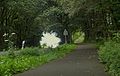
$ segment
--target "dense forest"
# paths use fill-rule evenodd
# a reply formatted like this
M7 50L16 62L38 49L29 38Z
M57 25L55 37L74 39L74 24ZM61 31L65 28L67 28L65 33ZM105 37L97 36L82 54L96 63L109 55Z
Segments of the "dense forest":
M21 48L22 42L24 40L26 40L26 46L37 46L43 31L50 31L52 30L58 33L59 36L64 42L62 33L64 29L67 29L69 32L69 41L72 42L72 34L74 34L76 30L80 29L79 30L85 33L85 41L89 41L93 40L94 41L102 39L106 39L109 37L113 36L113 33L118 32L119 32L120 28L119 26L120 22L120 1L118 0L18 0L0 0L0 48L2 49L6 48L8 44L5 41L5 37L2 35L7 34L9 34L7 36L9 37L11 33L15 33L15 35L13 39L14 45L15 46Z

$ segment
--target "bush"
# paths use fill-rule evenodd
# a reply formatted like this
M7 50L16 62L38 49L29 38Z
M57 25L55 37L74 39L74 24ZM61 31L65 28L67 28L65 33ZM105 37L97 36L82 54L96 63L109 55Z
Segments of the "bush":
M16 74L22 72L23 72L32 68L36 67L36 66L44 64L52 60L64 57L66 54L71 52L75 47L75 45L62 45L56 48L51 50L52 49L48 50L50 49L46 49L44 53L43 51L45 50L41 50L39 48L35 47L37 48L26 48L22 50L20 50L21 52L17 54L21 54L14 57L16 58L12 58L8 56L0 56L0 76L13 76L11 75ZM42 51L42 55L41 52L41 51ZM46 51L47 50L49 51Z
M109 73L113 76L120 76L120 43L119 43L114 40L115 41L111 40L106 42L105 41L104 45L100 46L99 56L101 61L106 65L106 70L110 72Z

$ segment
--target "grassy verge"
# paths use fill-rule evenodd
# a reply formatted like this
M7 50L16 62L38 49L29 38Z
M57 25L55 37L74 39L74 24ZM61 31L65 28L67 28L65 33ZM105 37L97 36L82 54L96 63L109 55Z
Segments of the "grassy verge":
M11 76L18 73L23 72L25 71L33 68L44 64L50 62L51 60L58 59L63 57L67 54L73 51L73 49L77 46L70 44L72 45L68 45L69 44L65 45L62 45L57 48L53 49L42 50L42 51L38 48L25 48L24 50L20 50L21 52L16 55L8 56L0 56L0 76Z
M120 43L119 43L115 41L111 40L104 43L104 44L100 46L99 53L100 61L104 64L105 64L106 71L108 71L111 75L112 76L120 76Z

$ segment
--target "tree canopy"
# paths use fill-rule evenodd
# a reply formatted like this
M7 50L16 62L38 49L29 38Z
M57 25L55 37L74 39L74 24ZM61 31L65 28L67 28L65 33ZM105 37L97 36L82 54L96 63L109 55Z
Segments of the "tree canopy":
M25 40L27 41L27 46L37 46L43 31L50 31L52 30L58 33L63 42L64 42L63 30L66 29L69 31L69 42L72 42L72 35L75 31L79 30L85 33L85 40L95 40L103 38L106 39L109 37L113 36L112 34L115 32L119 32L120 28L120 1L118 0L18 0L0 0L0 48L3 49L6 47L5 38L2 36L6 33L10 34L11 33L16 33L14 44L15 46L20 48L22 44L22 41Z

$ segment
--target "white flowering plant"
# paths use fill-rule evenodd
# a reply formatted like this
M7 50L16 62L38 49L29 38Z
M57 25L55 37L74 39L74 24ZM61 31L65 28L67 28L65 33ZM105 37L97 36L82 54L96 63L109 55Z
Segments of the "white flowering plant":
M6 33L3 35L4 39L4 40L8 47L9 55L13 56L14 54L13 50L14 48L14 43L15 33L12 33L8 34L10 33Z

